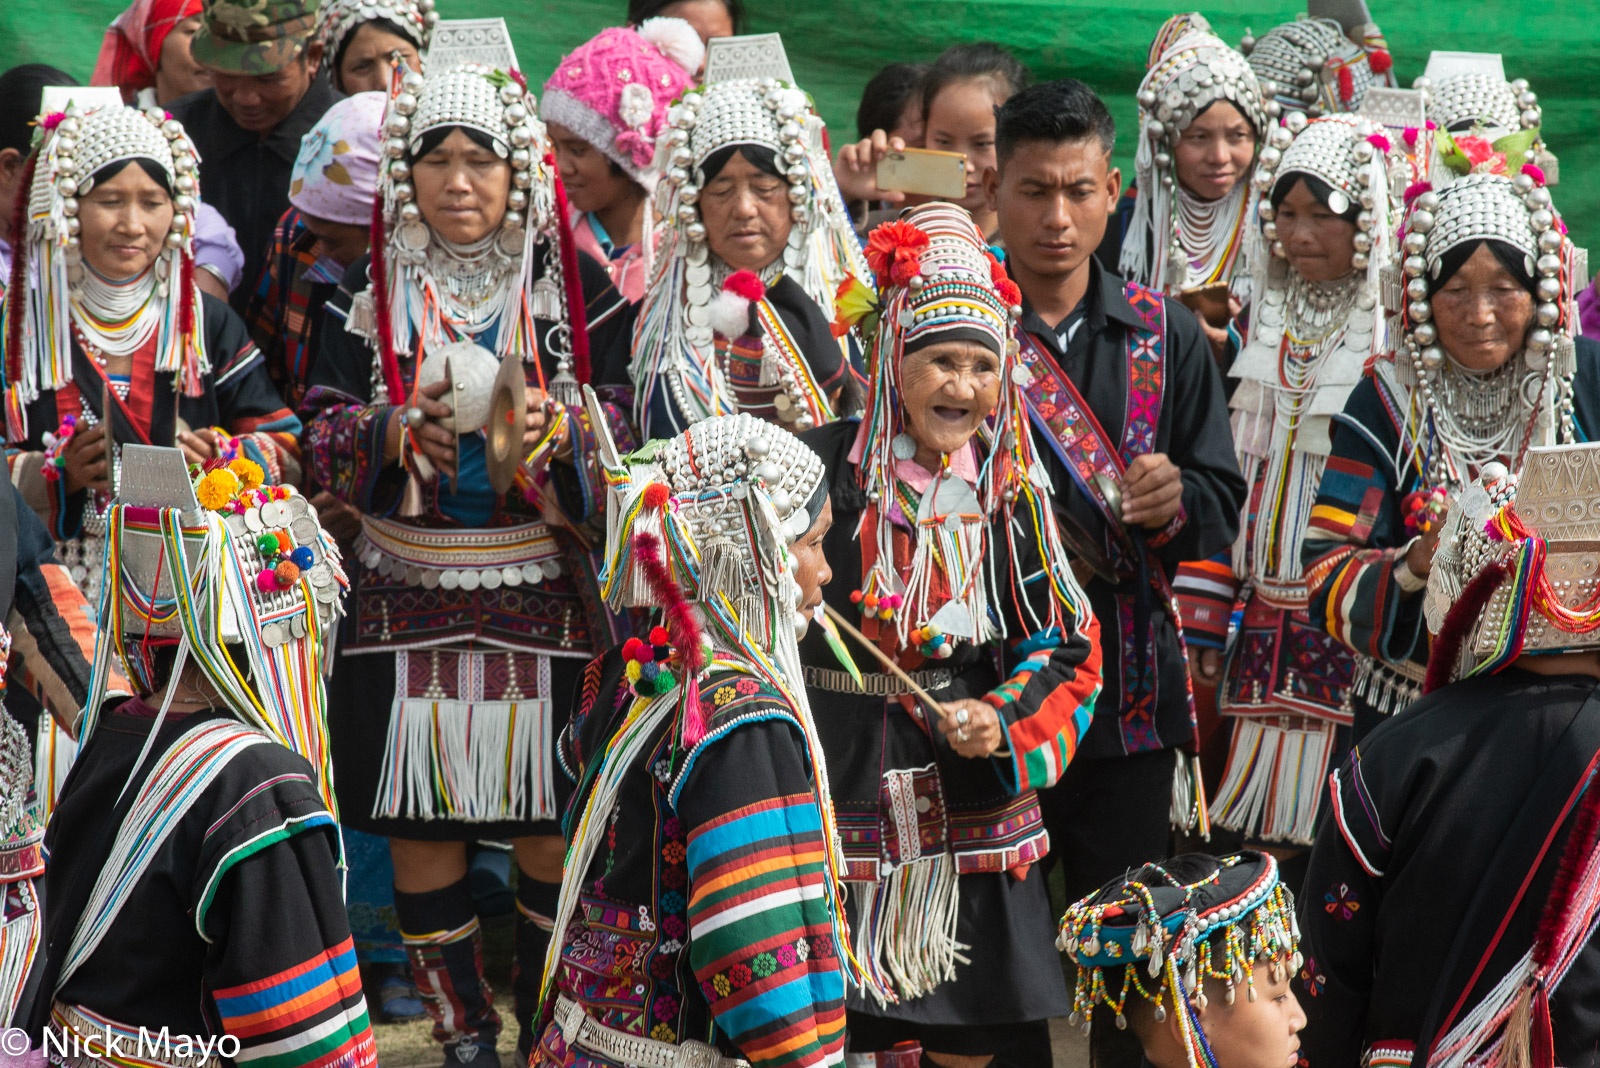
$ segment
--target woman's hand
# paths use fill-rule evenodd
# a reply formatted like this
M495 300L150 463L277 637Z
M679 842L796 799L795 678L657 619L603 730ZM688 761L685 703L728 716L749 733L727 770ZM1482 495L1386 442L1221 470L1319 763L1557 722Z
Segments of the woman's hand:
M834 162L835 177L846 203L865 201L904 202L904 192L878 190L876 178L876 167L890 151L903 151L906 146L900 136L891 137L881 130L875 130L871 136L859 142L846 144L840 149Z
M971 699L943 703L944 714L938 726L953 750L961 756L972 758L987 758L1001 746L1004 734L997 712L992 706L982 701Z
M177 443L184 453L187 462L194 464L203 464L220 454L220 441L222 436L215 428L205 427L194 431L184 430L177 434Z
M412 424L415 417L406 412L407 423L412 427L412 438L416 448L439 470L454 479L456 460L456 434L440 424L439 420L449 417L454 409L440 398L451 390L451 382L446 378L418 389L410 408L421 412L421 422Z
M1406 566L1418 579L1426 579L1431 572L1432 560L1438 545L1442 523L1436 523L1432 528L1415 538L1407 550L1405 557Z
M1220 671L1221 657L1219 650L1207 647L1198 647L1191 645L1189 651L1188 662L1192 683L1208 687L1216 685Z
M543 440L552 420L557 417L546 392L533 387L525 387L526 397L526 420L524 432L523 449L525 457ZM560 460L571 460L571 446L570 423L564 421L560 429L553 457Z
M64 462L63 475L68 494L87 489L99 491L109 490L109 475L107 469L104 440L106 431L105 424L101 423L91 428L74 432L61 453Z

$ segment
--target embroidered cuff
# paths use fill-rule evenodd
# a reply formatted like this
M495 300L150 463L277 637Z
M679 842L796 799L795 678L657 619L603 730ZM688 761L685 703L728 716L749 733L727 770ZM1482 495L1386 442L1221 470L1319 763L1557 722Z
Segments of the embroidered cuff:
M1146 542L1149 547L1155 549L1160 549L1172 540L1185 527L1187 520L1187 515L1185 507L1180 503L1179 509L1171 521L1158 531L1147 534Z

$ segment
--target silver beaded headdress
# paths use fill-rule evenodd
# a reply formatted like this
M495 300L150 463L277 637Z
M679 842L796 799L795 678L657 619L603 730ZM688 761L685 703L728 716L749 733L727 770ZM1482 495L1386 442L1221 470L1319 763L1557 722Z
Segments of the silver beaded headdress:
M1519 474L1497 462L1486 465L1478 478L1461 493L1445 519L1429 577L1424 607L1428 627L1437 637L1429 673L1430 689L1456 678L1496 672L1523 653L1559 653L1600 647L1595 601L1600 585L1600 521L1596 487L1600 485L1600 444L1530 448Z
M117 498L107 516L107 580L102 591L94 669L83 731L92 731L115 657L145 692L156 692L169 680L156 677L144 657L148 643L179 645L173 678L191 656L235 716L305 757L317 770L322 797L334 812L330 757L327 745L324 684L347 581L336 542L322 527L316 509L291 486L265 486L261 467L244 458L206 470L191 468L179 449L134 445L125 447Z
M152 301L144 314L160 316L155 370L177 374L186 395L198 395L206 365L200 321L200 296L193 284L192 242L199 193L197 152L181 124L161 110L113 106L84 111L73 106L64 112L42 116L26 174L31 176L25 230L12 265L11 288L26 294L20 302L7 301L5 382L10 398L6 413L12 441L27 437L25 408L44 390L61 388L71 379L72 310L87 271L80 247L79 202L93 189L93 174L112 164L138 159L151 161L160 168L173 189L174 216L163 247L151 269Z
M326 0L321 8L315 38L324 44L324 61L330 63L349 34L361 25L379 19L387 20L405 32L421 53L426 53L433 28L439 19L434 0Z
M400 385L397 352L421 353L453 340L440 318L451 312L451 331L473 337L495 328L494 354L536 362L542 349L556 357L560 383L572 384L573 307L559 252L565 238L565 218L556 208L558 179L548 161L548 139L534 100L520 75L477 63L427 73L396 70L384 123L386 137L378 184L379 202L375 209L373 285L352 308L349 329L377 342L374 393L389 398ZM507 209L499 228L480 248L451 248L428 224L417 201L411 171L427 132L458 125L485 134L513 170ZM546 337L537 337L536 319L558 324ZM377 329L376 316L389 316L389 338ZM565 402L577 403L576 393L553 387ZM539 255L545 270L535 280Z
M1293 898L1271 854L1243 851L1216 859L1197 853L1160 864L1151 863L1120 876L1068 908L1060 923L1057 945L1078 966L1072 1020L1089 1032L1095 1007L1103 1004L1115 1013L1116 1026L1127 1027L1127 1002L1136 997L1153 1003L1157 1023L1174 1012L1190 1068L1216 1063L1189 1005L1191 997L1202 1010L1207 1004L1206 981L1223 984L1227 1004L1233 1004L1240 985L1250 1001L1257 999L1253 970L1259 962L1268 964L1275 982L1300 968L1300 935ZM1203 863L1212 869L1208 876L1187 884L1167 871L1185 859Z
M1139 87L1140 135L1135 162L1138 194L1119 266L1127 277L1170 293L1213 279L1191 279L1190 255L1201 250L1185 247L1185 237L1196 243L1198 237L1185 234L1174 200L1181 195L1175 159L1176 142L1198 114L1219 100L1231 102L1250 123L1259 142L1266 134L1268 118L1256 74L1242 55L1208 32L1189 32L1156 58ZM1222 246L1210 255L1224 282L1232 280L1250 208L1249 182L1244 181L1222 202L1197 206L1214 216L1213 243Z
M668 124L658 140L656 163L664 177L655 190L656 269L641 307L634 343L634 373L641 425L658 379L689 384L672 392L690 421L736 409L715 357L709 306L732 270L710 251L698 204L705 176L701 168L708 156L729 145L753 145L773 151L779 172L787 179L793 224L782 256L761 273L768 284L780 274L790 274L831 320L835 293L846 277L866 277L867 269L824 148L823 123L805 91L772 78L723 80L687 92L668 112Z
M1438 191L1426 190L1413 199L1400 231L1404 295L1392 297L1390 311L1397 318L1390 331L1404 340L1396 348L1394 374L1400 386L1421 391L1423 406L1434 416L1436 434L1459 418L1478 418L1496 430L1478 455L1469 448L1455 459L1479 463L1519 451L1528 444L1555 444L1557 432L1570 441L1572 413L1571 383L1576 361L1573 338L1578 329L1577 293L1587 282L1586 256L1568 237L1547 189L1526 172L1515 177L1470 173ZM1523 252L1526 272L1537 279L1535 322L1513 365L1496 374L1517 376L1513 391L1523 411L1454 412L1447 400L1446 376L1454 373L1439 340L1429 296L1430 280L1439 278L1445 254L1464 244L1484 240L1499 240ZM1437 483L1464 480L1471 472L1447 470L1442 450L1434 455L1429 477ZM1535 435L1527 443L1510 439L1526 431Z
M1368 48L1349 39L1336 19L1302 17L1274 28L1258 40L1248 36L1239 45L1259 78L1269 113L1280 114L1278 109L1306 111L1312 116L1357 110L1369 85L1391 85L1392 57L1381 47ZM1382 39L1374 36L1375 45Z
M1490 139L1522 129L1539 128L1543 117L1535 95L1522 78L1513 84L1486 72L1465 72L1424 85L1428 100L1428 118L1441 128L1451 132L1467 132L1478 126L1492 132Z

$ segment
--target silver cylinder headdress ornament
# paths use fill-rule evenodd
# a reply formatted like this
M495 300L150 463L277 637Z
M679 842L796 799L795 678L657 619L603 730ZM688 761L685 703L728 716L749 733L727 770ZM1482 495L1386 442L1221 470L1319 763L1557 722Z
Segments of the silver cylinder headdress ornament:
M384 122L385 140L374 213L372 287L352 304L349 329L375 342L374 396L397 400L401 382L397 354L405 351L419 358L445 344L492 334L494 355L535 362L542 348L557 360L557 379L572 376L575 333L581 330L581 302L571 292L576 283L563 265L564 216L556 210L559 184L549 158L548 137L521 74L481 64L468 64L426 74L396 69ZM513 171L507 210L499 227L477 244L466 248L449 242L430 227L421 210L411 176L426 134L453 125L484 134ZM540 320L556 324L541 338L535 324Z
M835 293L847 277L867 277L869 273L834 177L823 141L823 123L807 93L793 85L770 78L717 81L688 91L668 112L668 124L658 140L655 167L663 176L656 188L655 271L641 306L634 347L634 368L641 423L657 378L663 378L677 406L691 421L737 410L715 357L711 307L733 270L710 250L699 207L706 158L727 146L750 145L773 152L778 172L787 180L792 225L783 254L760 273L762 282L770 285L781 273L793 277L831 320ZM777 372L792 375L795 369L783 366Z
M1428 477L1437 485L1465 483L1471 472L1458 469L1463 462L1475 468L1502 458L1517 458L1525 448L1574 440L1572 381L1577 366L1573 339L1578 330L1577 294L1587 283L1587 255L1572 242L1546 188L1527 172L1515 176L1475 173L1459 178L1441 191L1425 190L1413 198L1400 230L1404 294L1392 330L1399 339L1393 370L1398 384L1418 394L1439 444L1430 459ZM1523 349L1498 370L1480 376L1458 367L1440 343L1429 297L1430 281L1439 277L1444 256L1459 245L1482 240L1503 241L1523 254L1526 272L1536 280L1535 319Z
M1198 115L1220 100L1233 104L1252 127L1258 142L1266 133L1268 119L1263 95L1255 74L1243 55L1209 32L1188 32L1155 59L1139 87L1140 134L1135 161L1138 194L1119 266L1125 276L1167 293L1248 276L1240 257L1253 205L1249 181L1240 180L1227 197L1206 202L1181 186L1175 160L1177 141Z
M1392 59L1376 30L1360 44L1349 37L1335 19L1303 16L1274 28L1257 40L1247 34L1239 46L1259 78L1269 112L1275 116L1284 111L1303 111L1312 116L1358 110L1369 86L1392 85Z
M150 161L160 169L173 193L174 215L162 247L147 277L135 285L148 286L150 298L139 312L144 327L129 335L142 341L153 332L157 337L155 371L177 374L185 394L198 395L206 365L201 338L200 295L194 284L192 244L199 198L198 155L183 126L161 110L113 106L85 111L76 107L41 117L25 175L30 178L24 233L12 237L16 244L5 314L7 421L11 441L27 437L25 409L42 391L63 388L72 377L72 329L82 321L85 287L95 285L80 247L79 201L92 190L96 173L113 164L137 159ZM94 333L95 323L82 323Z

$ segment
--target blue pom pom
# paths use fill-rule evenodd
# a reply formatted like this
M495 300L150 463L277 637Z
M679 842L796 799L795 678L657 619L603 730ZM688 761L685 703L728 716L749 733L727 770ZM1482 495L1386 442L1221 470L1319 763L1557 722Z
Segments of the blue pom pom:
M307 570L314 566L315 561L314 554L311 548L306 546L299 546L292 551L289 558L298 567L302 570Z

